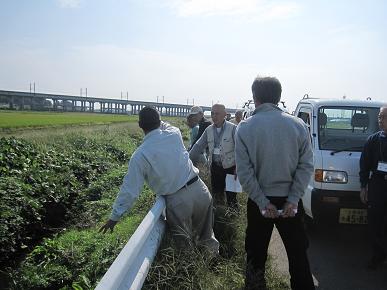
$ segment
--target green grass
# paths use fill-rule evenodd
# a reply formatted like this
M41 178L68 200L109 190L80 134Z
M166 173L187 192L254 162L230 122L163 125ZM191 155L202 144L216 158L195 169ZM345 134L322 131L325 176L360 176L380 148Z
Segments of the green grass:
M119 125L118 129L105 130L92 132L87 135L83 132L64 135L51 135L27 141L17 138L0 138L0 263L7 261L28 246L33 246L35 242L48 234L56 232L55 228L71 225L71 221L76 220L79 225L92 225L93 218L80 218L98 201L106 196L107 189L116 189L111 195L115 196L127 168L127 163L132 153L138 146L140 137L132 136L130 131L122 129ZM94 213L100 212L101 207L95 207Z
M14 289L93 289L97 282L101 278L135 229L154 202L154 196L146 187L130 213L121 220L113 234L101 235L96 231L107 218L127 165L117 165L105 175L91 183L85 194L89 196L101 196L101 199L91 199L81 210L76 212L76 216L72 223L54 236L45 239L34 247L17 269L9 270L12 274L10 286ZM244 239L246 224L246 195L242 194L238 196L242 211L235 217L226 211L217 211L216 235L221 242L222 255L215 264L205 253L194 249L187 249L183 252L177 251L166 237L153 265L143 289L242 289L244 280L245 255L244 248ZM87 139L87 143L92 142L106 142L130 153L141 143L142 136L134 122L95 126L49 128L38 130L29 130L15 132L33 143L49 150L51 146L62 146ZM289 289L288 285L268 263L266 274L269 289ZM170 123L180 128L184 139L187 140L188 131L183 118L166 118ZM202 169L202 179L209 185L209 173ZM134 116L134 121L139 117Z
M145 283L143 287L144 290L161 289L209 290L232 290L244 288L245 268L245 253L244 244L246 225L247 221L246 216L246 211L247 197L245 193L238 194L238 201L240 205L240 213L236 214L223 207L218 207L215 213L215 224L214 229L215 235L220 243L220 256L214 259L205 252L194 248L185 249L182 251L176 249L171 241L171 237L167 234L164 240L148 275ZM271 290L284 290L291 289L287 280L276 271L269 255L268 261L266 264L266 274L267 288ZM208 184L209 180L208 175L205 169L201 168L201 177Z
M73 229L69 230L64 233L53 238L46 239L29 254L21 266L18 273L14 273L12 289L71 289L75 285L80 286L84 289L91 289L95 283L107 270L126 243L128 239L133 233L143 218L144 214L135 214L126 217L117 225L113 233L104 234L98 233L98 228L92 228L83 230Z
M127 168L127 159L141 142L142 136L135 123L124 122L101 126L66 127L53 129L15 131L18 136L22 135L22 139L28 139L30 145L35 151L49 152L60 151L67 159L71 148L75 148L80 152L90 153L84 155L86 161L91 156L99 158L109 166L109 170L97 179L90 180L90 184L79 193L81 202L70 212L66 223L55 230L56 235L50 235L42 241L26 249L30 252L20 264L10 262L6 271L1 274L12 289L75 289L92 289L108 268L135 229L141 221L154 202L154 194L146 187L128 216L124 217L117 227L113 234L104 235L97 233L97 229L106 221L111 211L111 207ZM106 154L114 148L114 152L122 150L128 154L124 163L117 162ZM10 174L17 182L22 183L20 176L15 170L15 177ZM176 118L168 120L172 123L178 123L182 121ZM16 164L25 164L18 161L22 155L18 153L19 159L12 161ZM104 151L103 144L109 145ZM82 169L86 162L79 164ZM26 131L36 132L26 135ZM5 180L0 179L0 185ZM21 202L20 207L26 206ZM29 158L35 162L36 158ZM49 188L55 192L54 188Z
M32 127L58 126L69 125L94 124L102 124L118 122L135 122L138 120L138 116L119 115L111 114L88 113L58 112L42 112L20 111L0 111L0 128L9 128Z

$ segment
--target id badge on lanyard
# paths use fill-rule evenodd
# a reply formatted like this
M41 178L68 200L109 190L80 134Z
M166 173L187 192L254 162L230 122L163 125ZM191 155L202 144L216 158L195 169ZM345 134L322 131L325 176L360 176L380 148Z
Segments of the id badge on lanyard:
M218 155L220 154L220 148L214 148L213 154Z

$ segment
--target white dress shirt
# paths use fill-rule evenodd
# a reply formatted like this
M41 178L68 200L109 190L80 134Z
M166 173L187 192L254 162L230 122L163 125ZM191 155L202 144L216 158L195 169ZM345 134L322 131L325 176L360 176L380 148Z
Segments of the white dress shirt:
M142 143L133 154L129 162L128 171L125 176L118 195L113 205L113 209L110 220L118 221L125 211L129 210L140 193L143 187L145 181L154 192L158 195L164 195L173 194L184 186L187 182L198 174L198 169L193 166L183 142L179 129L162 122L161 128L152 131L145 135Z

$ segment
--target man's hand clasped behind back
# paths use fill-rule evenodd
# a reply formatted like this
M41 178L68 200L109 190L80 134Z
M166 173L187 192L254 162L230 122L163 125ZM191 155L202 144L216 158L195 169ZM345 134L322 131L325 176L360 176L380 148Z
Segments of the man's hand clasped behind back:
M292 203L288 202L286 202L283 208L283 211L281 216L284 218L293 217L297 214L298 206Z
M279 213L277 207L271 203L268 203L265 208L261 213L266 218L273 218L271 219L277 218L279 217Z
M264 210L262 210L261 214L266 218L270 218L272 219L281 217L284 218L290 218L294 217L297 213L297 205L295 205L289 202L286 202L282 210L278 210L276 206L271 203L268 204Z

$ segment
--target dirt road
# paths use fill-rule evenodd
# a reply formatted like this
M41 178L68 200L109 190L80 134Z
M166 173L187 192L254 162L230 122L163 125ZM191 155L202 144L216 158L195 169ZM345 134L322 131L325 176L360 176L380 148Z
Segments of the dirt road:
M312 271L315 281L316 289L323 290L387 290L387 264L384 264L382 268L375 271L370 271L365 269L366 262L370 255L367 245L367 231L365 226L355 226L343 225L331 226L325 225L314 229L309 232L310 247L308 252ZM275 229L272 238L269 250L270 254L273 258L275 265L282 274L289 277L286 253L278 233Z

